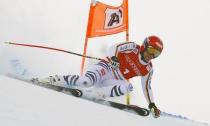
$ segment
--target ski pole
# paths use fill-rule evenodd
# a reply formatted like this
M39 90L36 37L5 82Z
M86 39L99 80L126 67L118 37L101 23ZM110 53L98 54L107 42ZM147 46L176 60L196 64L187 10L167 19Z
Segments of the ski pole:
M52 50L57 51L68 53L70 54L79 56L84 57L91 59L100 60L105 60L100 58L89 56L84 55L77 53L73 52L61 49L50 47L37 45L29 44L18 43L10 42L5 42L5 44L13 45L22 46L30 47L35 48L39 48Z

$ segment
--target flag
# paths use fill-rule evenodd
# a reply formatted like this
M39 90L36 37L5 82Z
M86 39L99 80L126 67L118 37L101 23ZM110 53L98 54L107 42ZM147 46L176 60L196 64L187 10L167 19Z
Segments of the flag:
M88 43L88 38L93 38L93 37L109 35L115 34L121 32L126 31L126 41L130 40L129 39L128 28L129 30L128 21L128 0L123 0L123 2L120 6L116 7L112 6L93 0L92 1L90 6L88 22L87 26L86 35L83 52L83 55L86 56ZM81 72L79 73L83 74L84 67L85 63L85 57L82 58L81 67Z
M116 7L108 5L105 4L97 1L91 3L90 8L88 24L87 30L86 37L90 38L100 36L102 36L114 34L125 31L128 29L128 0L124 0L122 4L120 6Z

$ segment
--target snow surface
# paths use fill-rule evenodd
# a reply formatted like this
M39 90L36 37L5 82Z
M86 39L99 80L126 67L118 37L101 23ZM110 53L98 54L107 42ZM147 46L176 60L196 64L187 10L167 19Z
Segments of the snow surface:
M127 126L125 125L136 126L142 125L149 126L206 126L208 125L189 120L171 117L162 117L155 119L151 116L147 117L143 117L139 116L119 110L109 107L101 105L85 100L47 89L33 85L20 81L3 76L0 76L0 113L0 125L3 126L59 126L57 125L68 126L70 125L75 126L85 126L83 125L92 126L114 126L118 125Z

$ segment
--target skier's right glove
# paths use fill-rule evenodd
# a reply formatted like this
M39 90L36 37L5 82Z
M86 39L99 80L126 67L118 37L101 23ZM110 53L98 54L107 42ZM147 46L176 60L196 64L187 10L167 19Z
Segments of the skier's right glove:
M118 58L116 56L112 56L110 60L110 65L111 63L112 68L116 69L119 68L120 64Z
M150 103L149 106L149 108L154 118L156 118L160 117L161 111L156 107L155 103Z

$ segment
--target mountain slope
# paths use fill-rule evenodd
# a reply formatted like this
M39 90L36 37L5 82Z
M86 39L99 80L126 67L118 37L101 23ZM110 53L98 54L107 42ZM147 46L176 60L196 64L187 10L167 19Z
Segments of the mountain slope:
M112 125L125 125L138 126L143 124L149 126L154 126L152 125L160 126L164 126L168 125L173 126L203 126L206 124L201 124L193 121L182 119L170 117L162 117L158 119L155 119L151 117L142 117L105 106L97 104L84 100L70 96L44 88L32 85L6 77L0 75L0 97L1 101L0 108L0 125L9 126L14 125L29 126L42 126L46 125L55 126L60 125L65 126L74 125L79 126L90 125L94 126L99 125L103 126Z

